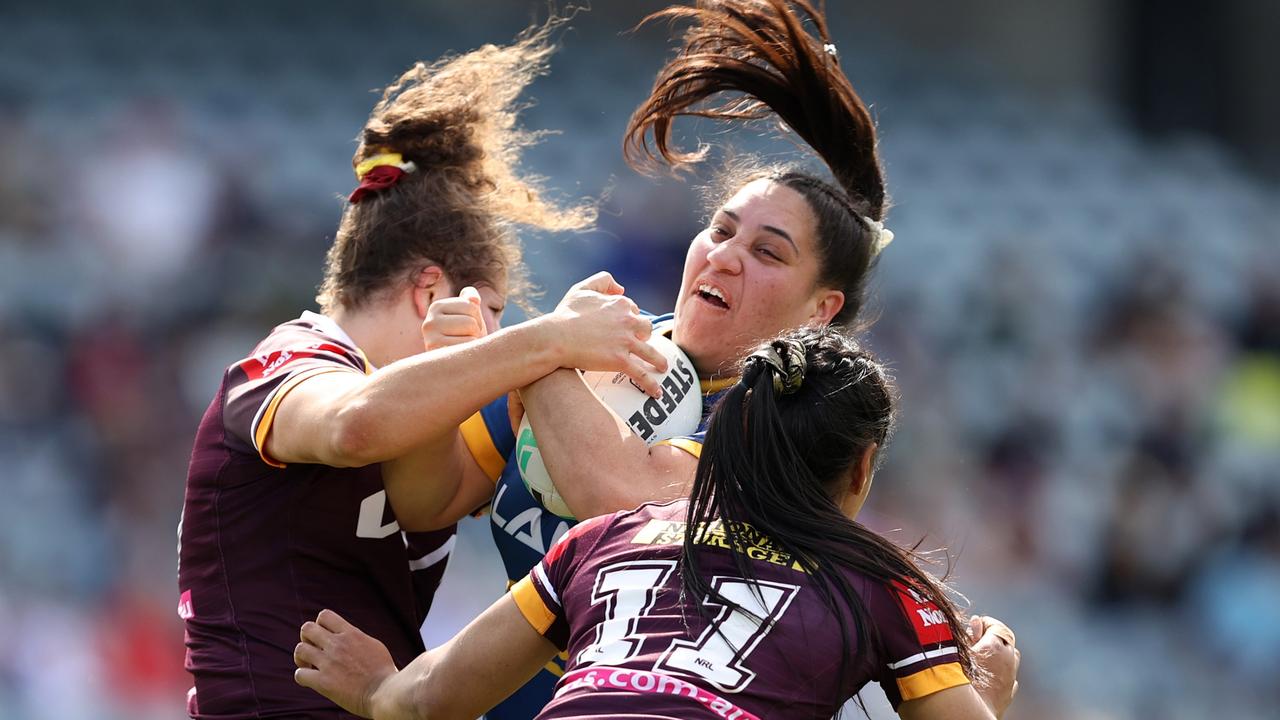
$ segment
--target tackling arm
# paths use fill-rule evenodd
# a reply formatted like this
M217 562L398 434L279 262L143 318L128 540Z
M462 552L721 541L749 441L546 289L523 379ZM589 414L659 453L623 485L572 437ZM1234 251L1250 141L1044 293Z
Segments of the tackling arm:
M384 645L330 611L323 611L315 622L307 622L302 629L302 642L295 648L296 682L319 692L352 713L377 720L417 720L421 718L471 720L500 702L534 676L558 652L555 646L531 627L510 595L503 596L450 641L421 655L398 673Z
M669 500L687 496L697 467L697 457L669 445L648 446L590 390L575 371L559 370L520 391L543 460L561 496L575 516L581 519L634 508L645 502Z
M490 400L559 367L564 348L546 321L547 316L466 344L436 350L400 360L365 376L354 373L325 373L303 381L281 400L264 447L271 457L283 463L316 463L339 467L355 467L396 459L430 442L444 443L446 436L454 434L459 424Z

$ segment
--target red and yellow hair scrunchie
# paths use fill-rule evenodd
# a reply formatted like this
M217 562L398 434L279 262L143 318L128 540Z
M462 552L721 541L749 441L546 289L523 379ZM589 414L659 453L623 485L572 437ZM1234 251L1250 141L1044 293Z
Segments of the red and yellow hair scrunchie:
M360 185L348 196L348 201L353 204L360 202L366 195L383 190L396 184L406 174L416 171L416 167L412 161L405 161L400 153L388 152L380 152L356 164L355 173Z

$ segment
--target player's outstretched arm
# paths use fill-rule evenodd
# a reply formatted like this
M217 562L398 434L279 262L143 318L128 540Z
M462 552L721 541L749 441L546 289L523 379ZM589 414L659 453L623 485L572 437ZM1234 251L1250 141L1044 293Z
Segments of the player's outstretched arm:
M539 451L549 474L555 478L556 489L577 518L582 519L634 508L645 502L670 500L688 496L697 466L697 458L677 448L667 445L649 446L590 390L578 374L570 371L558 371L520 390L520 395L538 443Z
M382 473L389 500L402 527L408 530L431 530L450 525L492 499L493 478L482 469L460 432L453 432L439 442L429 442L383 465ZM624 368L623 372L643 380L642 387L651 392L658 388L658 376L649 371L655 367L666 370L666 360L646 343L652 327L640 319L634 303L621 295L623 288L603 271L572 287L552 314L568 334L558 339L566 347L573 348L584 365L611 364ZM428 316L441 307L439 322L430 316L424 326L424 339L429 346L456 343L460 333L449 324L470 314L478 337L482 335L477 294L474 304L463 297L434 302ZM579 326L600 329L601 337L592 337L589 333L573 332ZM607 340L618 335L613 347Z
M269 456L281 462L319 463L339 467L361 466L396 459L429 439L454 431L460 423L492 399L565 366L626 372L649 390L657 391L653 369L665 370L665 359L645 343L651 325L639 316L632 301L611 290L621 290L606 272L575 286L554 313L497 332L475 341L422 353L392 363L365 377L356 373L330 373L313 376L297 385L281 400L265 443Z
M537 633L521 613L509 594L490 607L449 642L420 656L398 673L385 646L330 611L322 611L315 622L304 624L295 654L295 680L302 686L312 688L352 713L377 720L415 720L419 718L471 720L497 704L534 676L557 653L554 645Z
M1002 718L1017 691L1017 674L1021 653L1015 648L1015 637L1011 629L1000 620L987 616L975 616L970 619L970 635L973 641L973 652L979 666L987 675L977 683L950 688L918 699L903 702L898 709L899 716L907 720L985 720Z

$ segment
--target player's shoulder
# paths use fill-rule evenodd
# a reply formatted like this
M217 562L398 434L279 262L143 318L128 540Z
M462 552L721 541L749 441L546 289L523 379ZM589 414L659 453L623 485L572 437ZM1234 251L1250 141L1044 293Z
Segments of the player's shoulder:
M686 515L688 504L687 498L678 498L673 500L663 501L652 501L644 503L634 509L616 513L619 520L638 521L644 522L650 519L683 519Z
M651 502L645 503L632 510L621 511L613 514L609 530L610 537L620 543L630 546L639 545L660 546L679 545L683 543L688 503L687 498L661 502Z
M661 536L667 538L682 537L687 501L682 499L665 502L650 502L633 509L614 512L579 522L561 539L556 546L589 544L593 548L608 546L640 544L671 544L667 542L649 542L643 538Z
M305 312L302 316L275 326L253 349L248 355L231 366L230 370L240 369L251 378L269 376L289 365L295 365L301 360L330 361L343 364L368 373L372 368L363 354L332 320L315 313Z

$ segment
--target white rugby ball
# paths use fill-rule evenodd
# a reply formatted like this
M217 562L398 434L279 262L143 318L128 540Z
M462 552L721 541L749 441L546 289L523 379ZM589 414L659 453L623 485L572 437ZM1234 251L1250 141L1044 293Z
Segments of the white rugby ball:
M633 431L649 445L668 439L693 434L697 429L702 419L702 400L699 382L691 361L676 344L664 336L654 333L648 342L668 359L669 368L662 380L663 396L659 399L652 398L643 392L623 373L599 372L583 372L586 383L601 400L630 426ZM545 467L527 415L516 433L516 460L522 479L532 495L544 508L565 519L575 519L557 491Z

